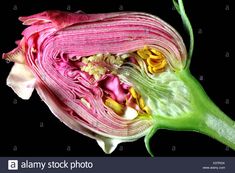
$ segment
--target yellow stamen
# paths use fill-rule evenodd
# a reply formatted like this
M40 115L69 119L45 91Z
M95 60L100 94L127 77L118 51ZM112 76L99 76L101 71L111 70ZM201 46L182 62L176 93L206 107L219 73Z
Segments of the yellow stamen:
M141 109L143 109L145 105L145 103L142 97L139 99L139 105Z
M162 60L159 60L153 59L149 57L147 60L147 64L152 67L158 66L161 61Z
M137 54L143 59L147 59L151 53L148 49L146 45L144 48L137 51Z
M106 69L103 67L94 65L93 63L89 62L88 63L86 66L82 66L81 69L81 71L85 71L86 72L90 75L94 75L92 76L96 79L95 80L101 79L99 78L106 73Z
M154 73L153 68L150 66L148 66L148 70L150 73Z
M84 64L88 64L89 61L88 58L83 57L82 60L82 61Z
M166 65L166 61L164 58L161 62L154 67L153 68L154 73L155 72L159 70L164 68Z
M153 73L159 73L164 71L166 69L162 68L160 69L156 68L152 68Z
M111 98L107 98L105 101L105 105L112 109L114 112L120 115L123 114L123 106Z
M149 107L146 106L142 109L148 114L152 113L151 112L149 108Z
M151 52L158 56L162 55L160 52L155 49L150 49Z
M136 92L132 86L129 90L129 91L131 94L133 98L137 99L138 97L137 93Z
M158 73L164 70L167 63L165 58L161 52L157 50L152 48L150 50L146 45L144 48L137 51L137 54L143 59L144 59L147 64L148 71L151 73Z
M163 58L162 55L151 55L148 57L155 60L156 58L158 60Z
M129 91L134 99L135 99L136 103L140 108L141 109L144 111L148 114L150 114L151 113L150 108L146 106L143 98L135 91L133 87L132 86L129 90ZM148 66L151 68L153 67Z

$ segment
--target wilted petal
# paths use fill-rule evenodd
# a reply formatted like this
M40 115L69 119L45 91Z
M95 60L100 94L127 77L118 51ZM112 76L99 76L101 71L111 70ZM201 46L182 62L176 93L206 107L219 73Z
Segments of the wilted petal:
M20 98L25 99L29 99L31 96L35 86L36 80L30 69L26 65L17 63L15 63L12 68L7 79L7 85L13 89L14 91Z

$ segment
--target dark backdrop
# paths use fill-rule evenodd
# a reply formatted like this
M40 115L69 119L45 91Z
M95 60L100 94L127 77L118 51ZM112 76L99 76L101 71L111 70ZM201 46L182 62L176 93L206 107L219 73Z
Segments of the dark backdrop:
M0 60L0 98L1 102L0 106L1 110L0 115L0 156L149 156L146 150L142 139L132 143L124 143L119 145L116 150L110 155L105 155L95 141L81 135L71 130L59 121L48 109L35 92L29 101L25 101L18 98L10 88L5 85L6 78L13 64ZM232 37L234 37L234 28L232 25L232 13L230 1L226 0L215 1L211 4L204 0L199 0L195 1L185 1L185 7L194 29L195 37L195 49L191 66L191 70L194 76L199 80L208 94L217 105L228 115L235 120L234 103L234 71L234 44L232 44ZM141 11L151 13L158 16L176 28L183 37L187 45L188 39L182 26L181 20L176 11L172 9L172 4L171 0L145 0L141 1L130 0L126 1L122 0L66 0L62 1L56 0L33 0L29 1L21 0L8 0L4 2L2 0L0 6L1 27L0 54L12 50L15 46L14 41L21 38L20 34L24 28L17 19L19 16L28 15L51 9L74 11L81 10L87 13L106 12L110 12L123 10L128 11ZM152 147L156 156L235 156L235 152L223 145L206 136L191 132L176 132L164 130L159 130L152 139Z

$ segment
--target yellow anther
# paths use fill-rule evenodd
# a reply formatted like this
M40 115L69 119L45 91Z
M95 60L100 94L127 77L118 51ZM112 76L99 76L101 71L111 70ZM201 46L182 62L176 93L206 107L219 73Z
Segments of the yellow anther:
M142 97L139 99L139 105L142 110L145 106L145 103Z
M163 58L162 55L150 55L149 58L154 59L158 59L156 60L161 59Z
M148 71L151 73L157 73L163 71L167 63L165 59L165 58L161 52L153 48L149 49L146 45L144 48L137 51L137 54L143 59L144 59L147 65Z
M97 73L93 74L93 76L95 79L96 80L100 79L101 75Z
M130 57L130 54L122 54L121 57L122 60L124 60L129 57Z
M143 109L147 114L151 114L151 112L149 108L150 107L145 106Z
M148 70L150 73L154 73L153 68L150 66L148 66Z
M149 51L147 46L144 47L144 48L137 51L137 53L142 59L146 59L150 56L148 55L151 55L151 52Z
M132 86L129 90L129 91L134 99L135 99L136 104L138 105L140 109L150 115L151 112L149 107L146 106L145 103L144 99L135 91L133 87Z
M164 60L166 59L162 60L159 64L152 68L154 69L151 69L155 72L156 72L161 69L163 69L166 65L166 60Z
M164 71L166 69L162 68L159 69L155 67L153 68L152 69L153 73L159 73Z
M112 109L114 112L120 115L123 114L123 105L120 104L111 98L107 98L105 101L105 105Z
M109 60L108 58L110 64L115 64L115 60L116 60L114 56L110 55L112 56L109 56Z
M147 54L145 53L147 52L140 50L142 51L138 50L140 51L137 51L137 54L143 59L147 59L149 55Z
M87 65L81 67L81 71L85 71L86 72L90 75L94 75L92 76L96 79L95 80L101 79L99 78L106 73L106 69L104 67L98 66L90 62L87 63L89 64L85 64Z
M158 56L162 55L160 52L155 49L150 49L151 52Z
M88 64L89 61L88 58L83 57L82 60L82 61L84 64Z
M147 60L147 65L151 66L152 67L158 66L161 61L162 60L151 59L150 56Z
M138 95L132 86L129 90L129 91L131 94L133 98L137 99L138 97Z
M95 61L96 57L95 56L91 56L87 58L89 59L88 60L91 62Z

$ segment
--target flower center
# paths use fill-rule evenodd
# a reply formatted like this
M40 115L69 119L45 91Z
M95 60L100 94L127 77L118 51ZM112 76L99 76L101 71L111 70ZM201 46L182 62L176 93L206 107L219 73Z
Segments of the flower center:
M163 54L159 51L155 49L146 47L135 51L122 54L109 54L111 53L101 54L101 53L85 57L74 56L69 58L69 65L68 76L74 80L81 80L79 81L82 85L81 79L87 82L86 85L86 88L89 84L94 91L100 90L104 108L111 109L114 113L127 119L133 119L140 115L150 115L151 111L150 107L146 103L145 98L141 96L141 91L136 91L137 88L134 84L125 82L119 78L120 73L119 70L124 66L134 66L140 69L149 75L156 76L167 69L167 63L165 58ZM89 102L89 98L80 98L81 103L88 109L90 109L91 105ZM56 66L57 69L65 69L57 66L64 66L65 63L59 62ZM65 73L65 71L60 73Z

